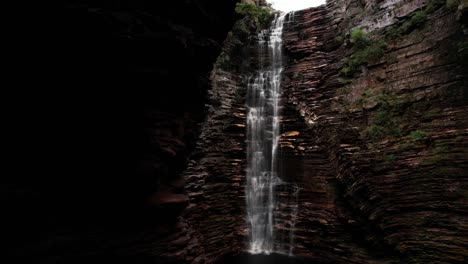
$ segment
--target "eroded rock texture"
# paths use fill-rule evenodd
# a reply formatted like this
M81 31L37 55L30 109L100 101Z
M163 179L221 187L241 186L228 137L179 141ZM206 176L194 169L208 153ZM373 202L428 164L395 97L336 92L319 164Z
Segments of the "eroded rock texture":
M30 103L23 94L17 108L20 116L12 126L19 140L13 140L14 150L11 155L20 157L14 171L2 186L2 199L7 205L4 237L9 241L9 254L22 261L46 263L142 262L173 263L210 263L245 250L247 234L245 219L245 94L247 79L257 67L256 24L248 18L238 22L228 36L212 73L208 74L221 49L221 43L234 21L234 1L66 1L60 52L50 58L54 66L44 70L67 79L59 84L60 88L79 87L79 93L46 95L47 99L32 98ZM319 263L465 263L468 257L467 132L467 24L466 1L383 1L333 0L323 6L296 12L284 27L285 64L283 85L281 154L283 178L299 186L297 221L291 223L278 207L280 243L289 243L288 231L294 230L294 254ZM384 54L376 60L364 64L353 74L340 73L354 53L349 31L353 28L363 28L373 41L385 41ZM426 20L397 31L420 10L426 12ZM280 206L292 200L290 189L281 191ZM84 92L83 88L95 88L94 92Z
M425 23L397 37L389 36L390 27L398 28L418 10L427 10L431 3L419 2L369 3L336 1L325 6L296 12L293 19L287 19L284 32L286 59L283 93L282 143L283 178L300 185L298 219L292 227L280 221L277 227L281 230L294 228L295 254L321 262L342 263L426 263L463 263L466 259L466 195L467 183L466 122L463 116L466 110L466 65L460 52L459 43L466 41L463 21L457 18L454 9L443 6L428 12ZM340 73L352 51L349 33L352 28L363 28L375 41L382 40L386 42L385 53L381 59L363 67L354 76L344 76ZM225 203L224 208L232 208L232 203Z
M466 41L466 26L456 2L452 5L421 1L364 2L360 1L329 1L327 5L296 12L287 17L284 32L285 65L283 85L281 154L283 179L299 186L297 221L289 222L285 205L293 199L291 190L279 189L276 213L277 244L290 243L288 232L294 230L294 254L319 263L462 263L466 261L467 209L467 125L464 115L467 109L467 71L463 46ZM196 225L198 241L214 240L218 248L204 255L209 263L226 253L234 254L245 249L246 232L242 217L226 217L227 212L244 212L243 193L244 179L242 157L236 156L244 152L241 101L249 73L257 69L255 31L242 53L233 53L233 42L225 42L228 47L219 62L244 65L239 69L214 70L212 111L204 126L199 148L203 155L194 158L186 173L189 195L193 209L188 218ZM385 42L382 57L362 65L352 76L341 72L353 54L353 42L350 38L350 31L356 28L363 29L373 42ZM419 10L425 11L426 20L417 26L404 24ZM220 117L239 130L234 134L221 127ZM207 219L202 213L205 208L216 215ZM221 146L230 146L234 152L226 152ZM231 249L221 235L233 243ZM239 61L239 54L251 59ZM237 230L227 230L220 227L228 226Z
M331 1L325 6L297 12L295 21L284 28L285 47L288 60L283 88L284 95L302 116L310 131L307 138L313 142L302 150L297 147L303 158L304 176L298 180L302 187L299 220L297 224L296 254L309 255L346 263L365 263L395 261L418 263L461 263L467 260L467 176L468 154L466 150L468 135L465 114L467 110L467 72L466 64L457 45L466 41L462 22L457 20L454 10L444 6L428 13L426 22L405 35L395 38L386 36L389 26L398 27L417 10L426 10L431 3L419 1L366 2L354 1ZM363 28L376 40L383 39L386 43L385 54L379 60L361 68L359 72L351 77L341 76L339 72L345 65L344 58L351 55L351 42L339 43L338 36L343 36L353 28Z

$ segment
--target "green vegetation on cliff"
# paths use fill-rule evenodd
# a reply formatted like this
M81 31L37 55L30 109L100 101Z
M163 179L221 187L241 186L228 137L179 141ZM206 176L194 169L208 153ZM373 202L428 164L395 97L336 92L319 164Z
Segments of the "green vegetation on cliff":
M379 106L377 110L373 115L372 121L370 126L366 129L365 133L370 139L374 140L378 140L382 138L387 135L396 137L400 137L402 134L401 130L393 117L400 111L401 105L402 102L394 95L382 94L377 97L377 101Z
M245 17L235 23L232 29L228 34L226 40L224 41L223 48L215 63L215 67L227 70L237 67L239 67L241 63L241 59L239 55L244 46L248 43L249 38L253 31L254 33L257 26L253 22L251 18Z
M431 0L427 6L426 7L425 11L429 14L434 12L442 7L446 5L448 6L450 5L449 1L451 0Z
M419 27L424 24L427 18L427 15L425 11L418 11L412 15L411 18L406 21L400 26L399 31L402 34L406 34Z
M444 6L449 9L453 9L456 4L456 0L431 0L423 10L419 10L414 13L409 17L403 20L399 26L391 26L387 28L386 36L390 39L397 39L404 35L411 33L415 29L419 28L425 24L428 15L433 13L438 10Z
M428 134L424 131L420 130L415 130L410 133L410 137L416 140L420 140L426 137L427 135Z
M427 15L426 11L424 11L420 10L420 11L415 12L411 17L403 21L401 25L396 27L392 26L388 27L386 31L386 34L387 38L392 39L398 39L402 37L404 35L406 35L410 33L414 30L420 27L425 23L427 19Z
M446 7L449 9L455 9L457 6L458 5L457 0L447 0L446 3Z
M266 28L271 20L273 16L273 13L267 8L258 6L254 4L248 3L237 3L237 4L235 9L236 13L249 17L253 18L257 21L260 28Z
M363 30L358 28L353 30L350 35L350 40L353 45L352 54L347 58L345 62L346 66L342 68L340 74L348 77L352 76L358 71L359 67L365 65L369 63L375 62L382 58L384 54L384 50L386 45L384 41L380 40L374 40L369 37Z
M345 61L345 66L340 70L340 75L348 77L352 77L355 73L359 72L359 68L368 64L377 62L384 56L386 44L384 40L380 39L373 39L365 32L359 28L351 30L349 40L352 44L352 53ZM403 35L408 35L414 30L421 27L426 23L428 14L433 13L443 7L451 8L454 4L456 0L431 0L424 9L419 10L415 12L410 16L400 22L399 25L387 27L385 35L388 40L401 39ZM344 42L337 38L336 42L340 45ZM465 50L462 47L461 50Z
M245 46L249 41L250 37L259 32L259 31L268 27L272 20L274 15L269 8L259 6L249 3L238 3L235 9L236 13L245 16L237 21L228 35L224 43L222 52L218 57L214 66L226 70L231 70L235 68L240 67L243 61L240 55Z

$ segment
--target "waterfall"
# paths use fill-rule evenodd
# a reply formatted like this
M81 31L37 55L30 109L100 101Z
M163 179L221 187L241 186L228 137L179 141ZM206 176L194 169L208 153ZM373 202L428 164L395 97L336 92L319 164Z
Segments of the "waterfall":
M247 179L246 188L247 218L250 229L249 240L249 252L256 254L269 254L275 250L274 212L276 205L275 187L281 183L278 173L278 141L280 137L279 107L282 66L282 33L285 15L276 15L270 29L262 31L259 35L258 47L259 55L259 70L249 81L247 99L246 103L248 112L247 117Z
M288 13L288 16L287 23L291 23L295 22L295 15L296 11L292 11Z

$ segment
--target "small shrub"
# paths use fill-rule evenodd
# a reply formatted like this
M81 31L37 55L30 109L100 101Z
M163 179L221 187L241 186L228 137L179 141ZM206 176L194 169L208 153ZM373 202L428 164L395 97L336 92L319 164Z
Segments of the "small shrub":
M397 158L395 154L392 154L385 156L385 161L388 162L393 162L397 160Z
M354 58L356 61L356 63L361 65L368 62L377 60L381 58L384 54L384 50L383 48L385 44L378 42L380 43L375 43L358 51L354 54Z
M426 137L427 135L427 133L421 130L415 130L410 133L410 137L416 140L420 140Z
M370 138L374 140L376 139L380 139L384 134L385 129L381 126L375 125L373 125L366 129L367 134Z
M385 33L385 37L388 39L393 39L398 38L400 37L399 33L400 35L398 28L396 28L393 26L389 26L388 28L387 26Z
M412 15L410 19L406 20L399 28L398 30L401 35L410 33L410 32L424 24L427 19L427 16L425 11L417 11Z
M387 94L382 94L377 97L379 105L379 107L372 117L372 124L366 131L370 139L374 140L379 139L387 135L397 137L401 137L402 135L401 130L396 123L395 114L399 109L399 105L396 101L395 96Z
M389 116L387 115L389 115L388 111L380 109L380 110L376 112L374 116L373 121L376 125L378 125L382 126L388 123L389 119L388 120Z
M372 94L372 90L370 89L366 89L365 92L364 90L362 94L360 94L364 97L367 97L371 95Z
M347 66L343 67L340 71L340 75L343 76L350 76L351 74L351 69L348 67Z
M222 51L220 55L218 57L215 63L215 66L225 70L229 68L229 66L230 60L228 55L223 51Z
M243 37L248 36L252 33L251 32L249 29L248 22L246 18L239 20L233 25L232 31L236 37Z
M422 117L423 120L428 120L428 119L430 120L435 118L439 116L442 110L439 108L434 108L432 109L431 109L424 113L424 115Z
M362 29L354 29L351 33L351 40L354 44L353 49L353 53L350 57L346 59L346 66L341 69L340 74L346 76L351 76L355 74L360 66L368 64L376 61L380 59L384 56L384 49L386 45L382 40L373 42Z
M401 129L398 127L391 127L389 131L389 134L395 137L401 137L402 135Z
M389 54L388 53L385 57L385 59L387 63L387 64L391 64L399 62L398 61L398 60L397 56L393 53Z
M344 43L345 39L342 35L338 35L340 36L335 37L335 44L339 46L340 46Z
M443 153L450 152L450 148L448 146L444 145L442 146L438 146L433 149L433 152L436 153Z
M428 14L432 13L439 9L445 5L447 0L431 0L429 4L427 6L425 10Z
M422 11L418 11L411 17L411 21L416 25L421 25L426 21L427 17L426 12Z
M367 35L362 29L358 28L351 31L351 40L357 48L361 49L365 48L371 44L371 41Z
M248 3L237 3L236 7L235 9L236 13L246 16L252 17L257 19L261 27L267 27L273 15L268 8L260 7L254 4Z
M446 0L446 7L449 9L454 9L456 8L458 3L457 2L456 0Z

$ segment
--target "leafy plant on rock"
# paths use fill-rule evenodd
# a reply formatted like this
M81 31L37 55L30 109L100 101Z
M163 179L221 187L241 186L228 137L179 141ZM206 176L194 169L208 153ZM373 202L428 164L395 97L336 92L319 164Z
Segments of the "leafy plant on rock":
M456 8L458 4L456 0L446 0L446 7L449 9L454 9Z
M356 73L360 66L366 65L369 63L376 62L384 56L384 50L386 46L385 42L381 40L376 41L371 39L363 30L358 28L353 30L350 35L351 42L353 43L353 51L351 55L347 58L345 62L346 66L343 67L340 73L342 75L350 77Z
M427 19L427 11L420 10L420 11L415 12L412 16L403 21L403 23L399 26L391 26L387 28L385 34L387 39L400 39L401 37L410 33L417 28L418 28L425 24L425 23Z
M236 13L249 17L254 18L257 22L258 20L259 26L263 28L267 27L273 16L272 12L267 8L258 6L254 4L250 3L237 3L236 7L235 9Z
M447 5L448 1L446 0L431 0L427 6L425 10L428 14L432 13L444 6Z
M419 27L425 23L427 19L427 15L425 11L417 11L412 15L410 19L407 20L399 27L398 32L402 35L410 33L410 32Z
M385 161L388 162L393 162L397 160L397 158L395 154L392 154L385 156Z
M399 104L394 96L383 94L378 97L379 107L374 114L372 120L372 124L366 129L366 133L369 138L373 140L378 140L382 138L387 135L397 137L401 137L401 130L397 125L393 117L400 108Z
M420 140L426 137L427 135L427 133L421 130L415 130L410 133L410 137L416 140Z

